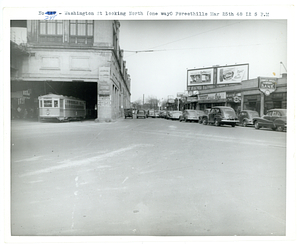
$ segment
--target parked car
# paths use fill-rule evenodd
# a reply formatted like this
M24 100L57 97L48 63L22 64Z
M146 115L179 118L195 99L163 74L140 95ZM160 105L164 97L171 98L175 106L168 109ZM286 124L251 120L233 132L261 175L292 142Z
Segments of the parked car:
M145 118L143 119L147 118L147 114L145 110L137 110L136 118L138 119L139 118Z
M216 106L212 108L209 113L204 116L203 115L202 121L203 125L212 124L213 124L216 126L226 125L230 125L234 128L239 121L233 108L224 106Z
M174 120L179 120L180 116L182 116L182 111L171 111L170 115L168 116L170 116L169 119Z
M171 119L172 116L172 112L174 111L167 111L166 113L166 117L164 118L168 119Z
M188 122L187 121L193 122L192 121L198 122L199 121L199 117L204 115L205 114L204 111L198 110L194 110L186 109L188 110L184 110L182 115L179 119L180 123L182 121Z
M156 110L154 112L153 118L159 118L159 112L160 111Z
M268 111L267 111L266 115L264 115L261 117L257 117L253 118L253 122L255 127L255 129L260 129L261 127L265 127L270 128L275 131L275 130L282 131L286 131L287 129L287 110L285 109L272 109Z
M148 112L148 117L154 117L154 110L152 109L151 108Z
M124 109L124 113L125 119L128 117L134 118L133 117L133 110L131 109Z
M239 115L238 117L239 119L239 123L244 127L248 126L249 125L254 125L253 120L254 117L259 117L259 115L257 111L249 110L242 110Z
M201 124L203 121L203 117L208 114L208 113L207 109L206 111L198 110L196 110L198 114L199 120L197 121Z
M166 113L168 113L164 110L160 110L159 115L160 118L165 118L166 117Z

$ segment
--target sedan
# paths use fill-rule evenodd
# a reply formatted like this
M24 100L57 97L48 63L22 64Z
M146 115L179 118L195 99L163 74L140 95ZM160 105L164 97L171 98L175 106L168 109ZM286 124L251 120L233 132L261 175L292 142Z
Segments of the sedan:
M239 115L238 117L239 121L240 124L244 127L248 126L249 125L254 125L253 118L255 117L259 117L259 115L257 111L249 110L242 110Z
M255 117L254 116L253 121L255 128L256 129L260 129L261 127L265 127L270 128L275 131L275 130L280 131L286 131L287 129L287 110L285 109L272 109L268 111L267 114L261 117Z
M182 111L172 111L169 116L169 119L174 120L179 120L180 116L182 116Z
M139 118L144 118L144 120L147 116L147 114L145 110L137 110L136 118L138 119Z
M201 117L201 122L202 120L202 116L206 114L203 111L199 110L194 110L186 109L188 110L184 110L182 115L179 119L180 123L182 121L188 122L187 121L193 122L191 121L199 122L199 118Z

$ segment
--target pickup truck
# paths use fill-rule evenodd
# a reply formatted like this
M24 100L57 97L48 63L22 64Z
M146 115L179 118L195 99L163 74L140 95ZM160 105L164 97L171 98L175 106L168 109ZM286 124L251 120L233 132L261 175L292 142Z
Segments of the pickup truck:
M238 122L239 124L239 121L234 110L230 107L224 106L218 106L211 108L211 109L208 114L207 114L202 117L202 121L203 125L212 124L216 126L226 125L230 125L233 127L235 127Z

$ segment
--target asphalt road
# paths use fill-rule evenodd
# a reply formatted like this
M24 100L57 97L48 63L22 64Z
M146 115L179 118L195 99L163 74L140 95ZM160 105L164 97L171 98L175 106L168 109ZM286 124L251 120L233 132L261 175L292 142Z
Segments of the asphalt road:
M220 127L149 118L147 119L123 119L110 123L96 123L92 121L61 123L44 123L25 121L12 121L11 134L11 229L13 236L117 236L282 236L286 234L286 133L263 129L224 126Z

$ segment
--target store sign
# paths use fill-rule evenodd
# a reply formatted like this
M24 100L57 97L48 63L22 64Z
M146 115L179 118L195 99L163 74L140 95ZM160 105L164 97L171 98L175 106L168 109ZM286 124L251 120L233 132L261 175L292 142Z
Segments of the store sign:
M226 98L228 102L240 103L241 101L241 93L227 93Z
M197 97L188 97L187 100L187 102L197 102Z
M206 94L198 95L198 100L202 101L203 100L215 100L226 99L226 92L222 92L218 93Z
M27 97L25 96L29 97L31 93L31 89L27 89L29 90L23 90L23 92L22 90L23 96Z
M260 77L258 78L259 84L259 90L262 92L267 96L269 95L276 90L276 88L277 78L266 78Z

